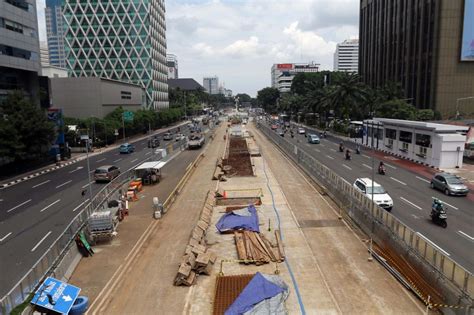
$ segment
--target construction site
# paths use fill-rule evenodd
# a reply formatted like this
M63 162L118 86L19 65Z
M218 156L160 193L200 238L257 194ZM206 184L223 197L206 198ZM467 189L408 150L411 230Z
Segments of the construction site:
M405 287L381 264L369 254L367 238L340 216L336 204L325 195L252 124L245 126L220 126L215 133L214 140L206 145L200 161L165 214L134 238L134 242L125 246L117 239L104 247L113 247L114 255L123 252L115 261L103 260L102 264L114 265L115 272L109 272L101 265L103 272L93 272L99 262L88 261L80 264L69 281L80 286L90 300L88 314L242 314L246 312L272 314L417 314L436 313L435 309L427 309L423 301ZM143 206L139 201L131 208ZM95 250L100 254L100 245Z

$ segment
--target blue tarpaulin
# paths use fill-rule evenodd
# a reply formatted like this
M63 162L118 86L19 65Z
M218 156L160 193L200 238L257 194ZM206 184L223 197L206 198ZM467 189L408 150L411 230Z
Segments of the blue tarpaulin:
M220 233L233 230L237 230L242 229L257 232L259 232L259 222L257 213L254 205L249 205L248 207L230 212L223 215L217 223L216 227Z
M259 271L256 274L226 311L224 315L238 315L246 313L248 314L261 313L265 309L263 313L272 314L279 314L286 313L283 305L288 295L288 288L284 282L278 276L262 275Z

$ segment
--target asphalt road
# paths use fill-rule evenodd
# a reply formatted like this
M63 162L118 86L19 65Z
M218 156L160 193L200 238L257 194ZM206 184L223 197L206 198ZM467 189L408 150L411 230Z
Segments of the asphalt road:
M393 199L394 205L391 213L408 226L441 250L452 259L472 273L474 272L474 204L471 198L464 197L446 196L440 191L431 189L429 185L430 179L384 160L386 167L387 175L380 175L375 171L375 182L381 184ZM352 160L346 161L343 153L339 152L339 139L332 137L321 139L321 144L309 144L304 135L295 134L295 138L291 138L288 132L285 138L334 171L350 183L354 183L357 178L365 177L372 178L372 164L377 169L380 160L375 157L373 164L371 151L363 148L360 156L355 153L355 143L345 141L344 146L351 148L352 153ZM429 215L431 211L432 197L436 197L444 202L448 215L448 227L445 229L432 223Z
M79 162L7 188L0 191L0 297L7 293L27 272L61 233L89 200L87 161L83 160ZM149 157L155 149L147 148L147 140L140 140L133 143L135 147L135 152L128 154L120 154L117 149L90 157L90 168L92 173L99 166L112 164L118 166L123 172ZM162 169L163 179L159 184L161 189L169 194L184 173L187 165L195 159L201 150L181 152ZM94 196L105 184L92 182L91 187ZM168 144L168 141L161 141L160 149ZM87 188L87 194L83 197L80 192ZM181 128L181 132L186 133L188 128ZM173 127L171 132L176 132L177 127Z

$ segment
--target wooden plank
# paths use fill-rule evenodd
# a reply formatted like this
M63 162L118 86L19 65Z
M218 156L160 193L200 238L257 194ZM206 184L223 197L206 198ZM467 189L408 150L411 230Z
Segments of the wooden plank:
M243 234L239 232L235 231L234 234L234 235L236 246L238 257L240 259L247 259L247 257L245 245L243 238Z
M272 259L272 255L273 256L270 249L268 247L267 249L267 244L262 240L262 236L264 238L263 234L255 233L254 232L254 236L255 238L258 242L260 246L264 251L268 257L268 258ZM274 261L274 256L273 259Z
M279 261L278 257L275 254L273 250L273 248L269 240L262 234L260 236L261 241L265 244L267 250L272 261L277 262L275 261Z
M279 230L275 230L275 235L279 252L281 258L284 259L285 257L284 249L283 244L281 240Z

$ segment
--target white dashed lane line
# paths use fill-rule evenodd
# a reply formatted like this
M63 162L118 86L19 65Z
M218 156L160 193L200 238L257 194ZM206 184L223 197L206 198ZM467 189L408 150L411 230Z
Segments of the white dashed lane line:
M103 161L107 159L106 158L102 158L102 159L95 161L98 163Z
M58 200L57 200L49 205L40 210L40 212L42 212L46 210L55 204L61 201L60 200L59 198Z
M364 154L360 154L366 158L371 159L371 157Z
M9 237L12 233L13 232L10 232L4 236L1 238L0 237L0 242L4 241L5 239Z
M334 157L327 155L325 156L331 159L334 160Z
M422 208L406 199L402 197L399 198L404 201L414 207L418 209L418 210L422 210Z
M52 232L50 231L31 249L31 252L34 252L41 244Z
M342 163L343 167L348 168L346 169L352 170L352 168L343 163L343 165Z
M118 159L112 162L116 163L122 160L122 158L121 158L119 159Z
M90 200L88 199L86 199L86 200L77 206L72 210L74 212L78 209L88 201Z
M57 186L56 185L56 189L68 184L72 182L72 180L70 180L66 182Z
M391 177L390 176L391 179L401 184L406 186L407 184L395 178Z
M385 165L390 168L394 169L398 169L397 168L389 164L385 163L384 165Z
M133 160L130 162L132 163L138 160L138 158Z
M428 242L433 246L443 253L448 256L450 256L450 254L448 253L433 242L422 234L418 232L415 233L417 234L423 238L424 240Z
M474 237L471 236L460 230L459 229L458 233L465 237L471 241L473 241L474 243Z
M30 202L31 202L31 199L28 200L8 210L7 209L7 213L8 213Z
M46 180L48 181L45 181L36 185L32 186L32 188L36 188L49 182L50 182L50 180Z
M366 164L362 164L363 166L369 169L372 169L372 167Z
M152 153L153 152L149 152L145 153L145 155L148 155Z
M425 179L418 176L416 176L416 178L424 182L429 183L430 183L430 181Z

